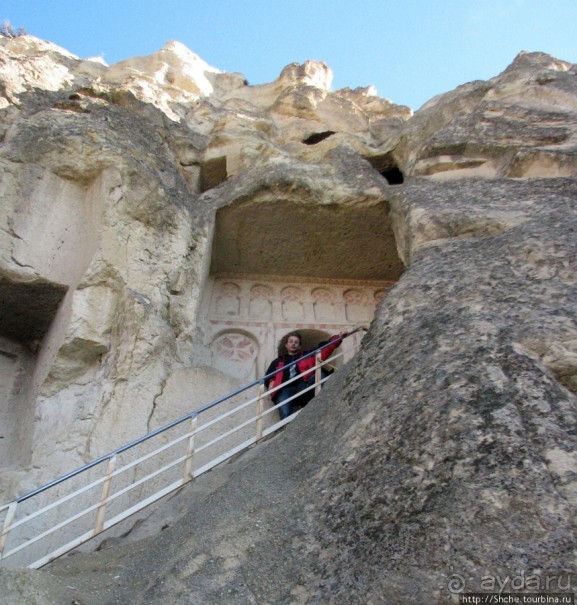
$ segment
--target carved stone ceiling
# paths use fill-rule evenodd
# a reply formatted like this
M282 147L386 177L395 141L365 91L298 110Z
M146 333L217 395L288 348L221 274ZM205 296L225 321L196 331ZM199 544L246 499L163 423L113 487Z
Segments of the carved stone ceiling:
M397 280L403 271L403 266L397 254L395 241L385 203L366 205L312 205L281 200L274 202L259 203L251 202L235 204L219 210L217 216L212 258L211 273L257 274L342 279Z

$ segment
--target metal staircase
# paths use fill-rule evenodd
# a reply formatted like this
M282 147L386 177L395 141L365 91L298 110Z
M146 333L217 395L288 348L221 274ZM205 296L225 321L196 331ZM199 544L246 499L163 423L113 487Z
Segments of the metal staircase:
M240 388L77 469L0 507L0 566L39 568L128 518L204 473L277 431L295 419L299 412L276 422L278 405L272 405L269 398L272 393L302 376L302 373L268 392L263 385L277 372L273 372ZM321 367L343 356L344 352L337 353L323 362L321 358L322 351L329 343L309 353L315 356L315 382L310 388L317 393L328 377L322 377ZM366 328L358 328L340 337L340 341Z

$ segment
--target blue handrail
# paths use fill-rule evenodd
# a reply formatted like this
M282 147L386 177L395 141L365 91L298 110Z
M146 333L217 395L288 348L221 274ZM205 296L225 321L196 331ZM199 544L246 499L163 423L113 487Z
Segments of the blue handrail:
M229 393L189 413L182 417L152 431L143 436L120 447L60 477L13 500L6 505L23 502L33 497L110 459L115 456L152 438L192 418L257 385L265 384L268 380L279 372L283 371L295 365L304 358L316 355L325 348L343 340L361 330L366 331L365 327L361 326L323 345L294 361L289 363L284 366Z

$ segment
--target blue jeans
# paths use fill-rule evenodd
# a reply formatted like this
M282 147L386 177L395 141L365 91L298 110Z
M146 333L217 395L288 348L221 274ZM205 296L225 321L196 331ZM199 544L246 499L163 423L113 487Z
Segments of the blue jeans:
M289 384L279 390L275 402L276 405L280 404L297 394L314 385L315 381L315 377L313 373L306 381L300 380ZM296 411L296 406L303 407L314 397L315 389L311 388L310 390L298 397L296 397L289 402L282 405L278 408L280 421L292 414ZM325 372L321 372L322 379L326 376Z

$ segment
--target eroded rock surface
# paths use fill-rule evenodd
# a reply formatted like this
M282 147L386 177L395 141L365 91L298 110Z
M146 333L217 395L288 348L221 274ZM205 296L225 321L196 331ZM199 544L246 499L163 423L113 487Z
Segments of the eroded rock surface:
M2 78L1 147L0 289L10 304L0 310L4 406L1 415L5 500L138 436L170 416L169 392L178 400L178 375L214 387L219 371L205 365L200 316L203 288L215 266L261 267L258 249L265 250L286 271L306 272L307 258L315 255L315 233L303 232L302 256L273 255L266 236L275 207L283 218L310 214L310 226L321 227L323 212L330 211L334 262L343 279L356 272L397 282L384 296L359 353L284 432L189 486L132 533L134 541L62 559L43 572L0 570L5 602L106 604L263 603L454 603L450 581L461 578L472 592L484 577L567 574L573 588L577 577L575 554L577 367L577 162L577 67L539 53L521 53L505 72L486 82L472 82L432 100L416 113L378 97L372 88L331 92L329 67L317 62L288 66L273 83L252 87L238 74L220 73L178 43L169 43L155 55L110 66L81 60L48 43L25 37L0 41ZM233 248L248 228L239 223L248 216L257 228L254 247ZM319 280L331 271L331 254L319 253ZM353 216L367 216L365 239L359 226L349 232ZM37 308L23 303L47 291ZM221 247L213 247L213 232L220 229Z

